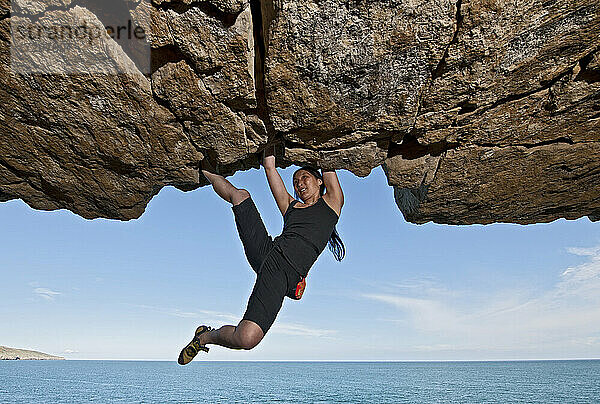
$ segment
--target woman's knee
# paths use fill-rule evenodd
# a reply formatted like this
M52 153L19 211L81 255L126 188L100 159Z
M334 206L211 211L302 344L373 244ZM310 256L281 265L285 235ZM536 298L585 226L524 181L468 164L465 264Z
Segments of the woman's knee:
M239 204L246 199L250 197L250 193L245 189L238 189L232 196L231 202L234 206Z
M249 350L253 348L258 345L264 336L262 329L255 323L247 320L242 320L241 324L236 329L238 344L241 349Z
M241 339L240 343L240 347L245 350L250 350L257 346L260 342L262 340L262 336L253 335L251 336L243 336Z

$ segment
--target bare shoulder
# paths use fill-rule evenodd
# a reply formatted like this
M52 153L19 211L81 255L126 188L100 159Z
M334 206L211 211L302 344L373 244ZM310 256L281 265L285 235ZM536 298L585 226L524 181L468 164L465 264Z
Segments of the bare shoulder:
M331 194L327 192L322 196L322 197L329 207L330 207L335 211L338 216L338 218L341 214L341 210L343 203L342 199L334 196L336 194Z

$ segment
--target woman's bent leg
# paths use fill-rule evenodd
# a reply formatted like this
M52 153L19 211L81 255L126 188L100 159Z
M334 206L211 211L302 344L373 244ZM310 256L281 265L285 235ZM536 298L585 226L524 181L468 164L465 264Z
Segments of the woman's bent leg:
M232 207L235 217L236 226L247 257L250 264L254 271L258 273L260 266L266 255L272 246L272 239L269 235L255 206L247 190L237 188L221 175L209 171L214 171L206 159L202 161L202 172L212 185L215 192L225 200L232 203Z
M231 207L234 214L235 221L239 236L242 242L247 259L253 270L259 274L261 266L267 255L273 246L273 242L272 238L267 231L260 215L251 197L248 197L239 204Z
M252 349L261 341L274 322L282 306L287 287L287 278L285 273L276 267L277 261L267 257L265 265L258 275L252 292L250 296L245 314L237 327L229 325L201 334L199 340L201 344L215 344L234 349Z
M261 218L252 201L244 205L242 210L240 204L245 200L250 198L249 192L244 189L238 189L222 176L206 170L207 166L203 163L202 173L212 185L215 192L225 200L233 204L232 208L236 217L236 224L245 249L246 255L256 273L273 243L265 228ZM242 319L237 326L227 325L204 333L199 337L199 341L202 345L211 344L219 345L232 349L252 349L263 339L265 332L262 327L269 328L281 306L283 299L283 294L280 300L267 326L260 326L252 320ZM264 277L259 276L257 282ZM255 284L254 296L257 289Z
M201 335L199 339L202 345L213 344L218 345L232 349L243 349L248 350L254 348L261 341L264 336L262 329L254 322L247 320L241 320L238 326L226 325L218 329L207 332Z
M237 205L250 196L249 192L244 189L239 189L231 184L225 177L211 172L205 169L206 164L203 160L203 167L202 172L207 179L211 184L216 193L225 200L235 205Z

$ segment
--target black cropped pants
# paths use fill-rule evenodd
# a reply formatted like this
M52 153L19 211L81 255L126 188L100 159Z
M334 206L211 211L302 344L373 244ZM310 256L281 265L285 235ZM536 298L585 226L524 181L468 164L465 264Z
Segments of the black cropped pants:
M284 297L294 293L297 284L301 279L300 275L296 272L275 247L276 243L268 233L260 215L251 197L248 197L239 204L232 206L239 235L243 245L245 253L249 263L257 275L256 281L248 302L247 308L243 319L252 321L259 325L265 334L269 330L282 306Z

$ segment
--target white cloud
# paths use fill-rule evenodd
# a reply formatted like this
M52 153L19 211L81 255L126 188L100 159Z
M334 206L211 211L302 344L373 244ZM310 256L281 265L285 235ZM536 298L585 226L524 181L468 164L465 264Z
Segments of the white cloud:
M53 301L55 297L56 296L61 294L60 292L54 291L50 289L38 287L34 289L34 293L43 298L47 300Z
M588 345L600 346L600 337L591 337L591 336L584 339L584 343Z
M416 329L426 331L434 331L447 328L453 323L457 321L457 314L444 305L442 302L430 299L425 299L402 296L398 295L380 294L363 294L363 297L393 305L405 312L411 319Z
M63 353L67 354L78 353L79 353L79 351L71 349L67 349L69 348L65 349L64 349Z
M229 313L205 310L199 310L194 312L190 311L185 311L175 308L162 308L153 306L137 304L136 307L153 311L161 314L178 317L187 318L197 318L202 320L207 323L218 323L227 322L237 324L242 317Z
M198 312L200 316L206 316L218 318L218 319L227 321L231 323L235 322L236 325L241 319L241 316L230 313L226 313L213 311L203 310L199 310Z
M198 313L194 312L183 311L179 309L174 309L170 310L167 310L163 312L165 313L173 316L187 318L191 318L198 317Z
M420 299L407 295L412 289L401 283L395 293L375 293L363 294L364 298L391 305L399 309L405 322L428 341L411 348L420 351L478 350L504 351L509 350L533 350L599 347L600 323L600 247L590 248L570 248L566 250L573 254L588 257L586 262L566 269L550 289L535 293L530 290L506 290L481 298L481 291L463 291L457 294L447 294L442 287L437 294L434 288L424 288Z
M185 312L178 309L162 308L146 305L136 304L135 307L149 310L166 315L180 317L201 319L203 323L212 325L215 327L226 324L237 325L241 319L241 316L230 313L206 310L199 310L195 312ZM289 323L276 321L269 332L278 334L293 335L312 337L328 337L337 332L333 330L312 328L306 325L298 323Z
M600 246L596 246L598 247L587 248L573 247L569 247L568 246L567 251L572 254L582 256L592 256L593 258L600 259Z
M394 288L405 290L407 293L423 295L435 295L439 296L443 295L452 296L458 296L460 291L453 291L448 289L431 278L412 278L414 279L409 279L402 282L390 285Z
M297 323L275 322L270 332L274 333L290 335L295 335L311 337L326 337L330 336L336 332L335 330L320 329L312 328L309 326Z

